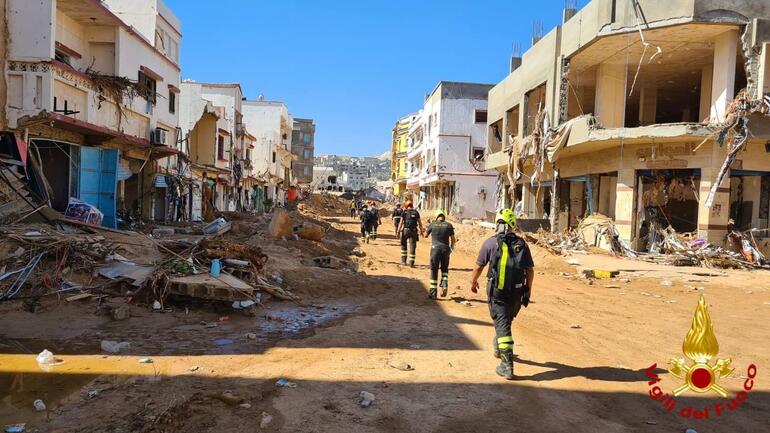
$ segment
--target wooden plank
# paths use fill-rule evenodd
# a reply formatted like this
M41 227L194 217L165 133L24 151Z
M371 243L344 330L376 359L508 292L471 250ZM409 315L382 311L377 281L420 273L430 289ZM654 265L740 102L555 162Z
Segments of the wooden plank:
M71 302L86 299L91 298L93 295L89 293L83 293L71 296L65 298L66 303L67 302Z

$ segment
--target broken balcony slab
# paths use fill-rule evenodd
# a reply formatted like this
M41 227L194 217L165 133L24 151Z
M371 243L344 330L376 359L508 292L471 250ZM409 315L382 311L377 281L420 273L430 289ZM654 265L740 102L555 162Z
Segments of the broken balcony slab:
M184 296L201 299L230 302L236 301L251 300L255 298L257 290L245 282L231 275L222 272L219 276L215 277L209 274L203 274L175 277L170 279L170 293L174 295Z
M125 278L132 280L131 286L140 287L146 279L153 271L155 267L149 266L142 266L131 262L115 261L109 265L98 268L99 275L112 279Z

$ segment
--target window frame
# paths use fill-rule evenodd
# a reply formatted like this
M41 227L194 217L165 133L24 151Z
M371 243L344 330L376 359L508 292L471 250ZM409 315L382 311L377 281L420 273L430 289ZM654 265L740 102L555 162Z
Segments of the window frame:
M138 74L139 92L142 97L154 105L157 103L157 80L154 79L147 74L140 70L139 69Z
M169 113L175 114L176 112L176 93L172 91L169 91Z
M486 126L488 119L488 110L482 109L475 109L474 112L474 124L485 124ZM482 115L483 113L483 120L479 120L479 116Z

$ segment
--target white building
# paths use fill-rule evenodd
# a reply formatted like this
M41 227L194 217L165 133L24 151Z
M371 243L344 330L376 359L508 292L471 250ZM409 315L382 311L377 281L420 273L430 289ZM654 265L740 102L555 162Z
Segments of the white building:
M313 178L311 186L314 191L339 191L343 189L342 185L340 183L340 177L334 170L332 167L322 166L313 166ZM330 178L334 179L334 183L330 183Z
M8 128L27 139L46 163L46 176L58 176L47 183L54 186L50 199L53 207L62 211L70 197L77 197L98 207L105 215L103 223L111 227L116 225L116 210L128 210L147 218L164 219L168 194L153 187L157 168L153 160L174 154L178 116L180 22L161 0L109 0L105 2L77 0L5 0L7 55L3 67L7 82L7 92L0 98L5 106ZM69 165L70 160L81 163Z
M370 172L368 168L363 166L349 166L342 171L341 176L341 184L346 190L355 191L363 190L371 186L369 180Z
M199 83L186 79L181 85L180 130L188 146L183 150L189 155L191 162L189 173L197 187L192 190L192 219L196 220L208 213L207 206L201 204L204 195L211 189L210 202L213 211L231 211L242 209L247 200L248 194L244 187L245 168L243 163L246 153L244 142L245 131L242 124L242 90L238 83Z
M255 177L264 182L264 197L271 200L277 204L284 204L287 189L295 184L292 174L292 163L297 157L291 153L291 140L293 124L293 119L286 105L279 101L265 101L261 96L259 100L243 101L243 120L246 128L255 139L251 160Z
M494 194L497 175L495 171L484 171L482 160L486 146L487 94L492 85L482 84L449 82L441 81L426 99L423 107L411 127L407 156L408 162L407 188L420 209L442 208L458 218L486 218L486 212L495 210Z

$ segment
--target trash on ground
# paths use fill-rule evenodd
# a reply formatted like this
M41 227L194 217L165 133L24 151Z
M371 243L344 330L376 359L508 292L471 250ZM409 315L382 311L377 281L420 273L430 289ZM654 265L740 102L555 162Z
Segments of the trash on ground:
M660 283L661 287L662 286L668 287L673 286L673 282L670 280L662 280Z
M413 371L414 367L409 364L405 362L400 362L392 363L388 362L387 365L392 368L403 371Z
M5 425L4 428L4 433L23 433L25 432L26 424L24 423L16 423L18 424L13 424Z
M46 406L42 399L37 399L33 402L33 406L36 411L44 411L46 410Z
M369 407L373 402L376 398L375 395L369 392L365 391L361 391L359 394L360 399L359 404L360 407L365 408Z
M115 354L130 349L130 342L120 342L108 340L101 340L101 350L105 352Z
M268 413L263 411L261 415L260 426L261 429L267 428L274 418Z
M233 344L233 340L225 338L221 338L221 339L214 340L215 345L220 346L224 346L228 345Z
M276 386L280 387L295 388L297 387L297 384L288 380L284 378L280 378L276 383Z
M138 360L139 363L146 364L152 364L154 361L150 358L142 358Z
M570 325L570 328L575 329L581 329L582 327L581 325L577 324L574 324Z

